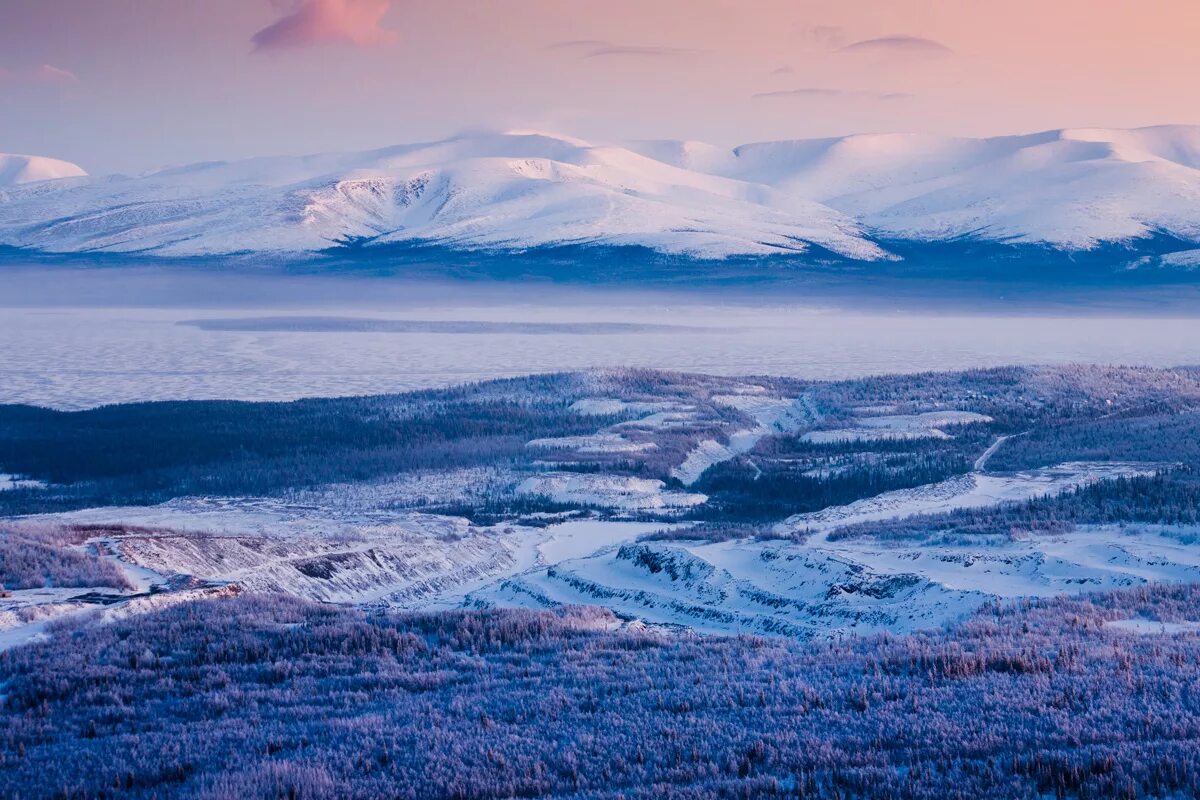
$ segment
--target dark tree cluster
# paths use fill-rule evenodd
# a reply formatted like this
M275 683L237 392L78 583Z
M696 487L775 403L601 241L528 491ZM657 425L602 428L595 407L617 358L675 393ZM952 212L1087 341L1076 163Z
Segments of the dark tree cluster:
M867 537L900 540L952 535L1014 536L1032 533L1056 533L1074 530L1077 526L1131 523L1194 526L1200 524L1200 481L1195 480L1189 468L1152 476L1127 478L1096 482L1061 494L993 507L961 509L941 514L919 515L897 519L856 524L833 531L829 538L835 540Z
M0 406L0 462L5 469L51 483L49 489L21 489L0 493L0 513L24 513L113 504L150 504L185 495L267 495L328 483L365 481L404 472L495 464L518 464L531 459L525 444L529 439L587 433L595 429L596 421L582 418L555 400L475 399L405 404L401 398L348 398L298 401L294 403L174 402L114 406L79 412L62 412L18 406Z
M754 522L776 521L791 515L849 503L885 492L935 483L969 471L975 458L993 438L984 424L954 427L954 439L852 441L812 444L796 436L776 436L765 439L749 455L716 465L705 473L694 488L710 496L710 502L694 510L690 516L697 519Z

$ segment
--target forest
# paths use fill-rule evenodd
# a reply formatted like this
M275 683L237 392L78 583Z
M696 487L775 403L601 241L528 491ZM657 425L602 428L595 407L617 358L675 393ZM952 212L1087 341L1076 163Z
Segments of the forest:
M0 406L0 470L46 484L0 491L0 516L112 505L147 505L185 496L283 496L331 484L367 484L403 476L485 467L510 471L512 488L525 476L548 470L662 480L668 488L702 492L710 500L688 512L696 520L760 523L970 472L976 459L1000 436L1010 437L986 465L991 472L1015 471L1071 461L1134 461L1197 467L1200 462L1200 381L1193 371L1088 367L1020 368L891 376L825 383L766 377L734 379L639 370L533 376L396 395L268 403L206 401L131 404L68 412L22 406ZM754 447L714 462L691 487L680 484L673 469L706 440L718 448L758 424L750 413L730 405L727 395L749 390L783 398L802 398L819 417L803 428L761 429ZM516 496L509 490L466 507L449 499L430 508L486 521L562 511L572 505L551 497ZM978 421L894 436L837 438L841 429L940 410L976 414ZM576 404L600 397L612 407L601 414L578 412Z
M1148 635L1123 631L1120 620L1188 628L1200 620L1200 588L1144 587L1102 595L991 604L948 630L810 644L750 637L684 637L607 630L612 617L595 609L384 614L247 594L185 604L146 616L103 624L61 623L53 641L0 652L0 797L9 798L437 798L584 797L593 798L810 797L908 798L1183 797L1200 793L1200 694L1200 636Z
M288 798L631 798L787 797L897 800L1192 797L1200 793L1200 593L1191 562L1200 516L1200 379L1198 371L1072 367L995 369L824 382L703 376L634 370L538 376L387 396L272 403L162 402L69 411L0 406L0 472L22 479L0 493L0 622L25 636L16 647L0 642L0 798ZM1141 556L1110 535L1104 557L1124 560L1064 576L1045 551L1004 546L1092 526L1169 526ZM815 531L787 517L885 497L892 516ZM628 539L578 542L554 527L567 520L589 525L637 521ZM971 509L935 504L948 483L966 498L977 480L1014 491ZM1063 493L1037 493L1043 471L1088 461ZM521 491L530 479L563 475L561 494ZM125 570L141 557L161 566L134 589ZM182 517L218 527L181 533L158 521ZM254 594L245 584L268 571L279 594ZM100 517L17 517L90 508ZM438 599L422 612L400 604L418 595ZM1094 561L1087 542L1070 551L1085 567ZM1137 585L1150 571L1183 583ZM1094 470L1095 462L1136 466L1129 472Z

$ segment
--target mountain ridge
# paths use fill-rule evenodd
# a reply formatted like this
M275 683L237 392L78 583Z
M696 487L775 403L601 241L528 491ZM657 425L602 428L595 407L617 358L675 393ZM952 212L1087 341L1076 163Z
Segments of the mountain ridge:
M518 251L577 246L642 247L662 254L699 259L830 254L857 262L895 260L887 241L938 242L971 238L1077 252L1164 236L1200 246L1200 126L1175 125L1125 130L1082 128L987 138L946 137L927 134L872 134L752 143L729 149L690 140L642 140L615 146L539 132L481 133L359 152L266 157L175 166L135 176L87 177L81 168L44 158L21 162L0 155L0 188L0 245L50 253L135 253L179 257L261 253L298 256L352 246L437 245L466 250Z

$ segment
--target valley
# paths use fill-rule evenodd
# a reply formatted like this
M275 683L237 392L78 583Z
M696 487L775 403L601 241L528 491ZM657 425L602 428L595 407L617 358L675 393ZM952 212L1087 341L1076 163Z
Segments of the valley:
M1056 596L1196 579L1200 563L1200 486L1192 481L1200 384L1194 371L1076 367L1007 369L820 382L778 378L743 379L631 370L538 376L409 394L283 404L173 403L66 412L0 408L0 459L16 476L0 496L13 544L85 557L125 575L124 587L80 586L72 591L12 585L0 608L8 645L44 636L48 620L130 605L145 595L232 589L382 610L605 607L625 625L668 632L775 635L820 639L941 627L997 599ZM1130 490L1153 486L1160 500L1148 508L1119 505Z

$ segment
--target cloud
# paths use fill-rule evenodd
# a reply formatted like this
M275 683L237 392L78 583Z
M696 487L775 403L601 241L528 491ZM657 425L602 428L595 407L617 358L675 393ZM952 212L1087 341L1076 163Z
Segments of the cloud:
M639 58L666 58L696 55L704 51L685 48L658 46L624 45L605 40L583 39L557 42L546 46L546 50L566 50L579 52L582 58L632 57Z
M845 90L825 88L806 87L795 89L763 92L752 95L752 99L831 99L848 98L869 99L887 101L910 98L911 94L900 92L881 92L861 90Z
M832 25L803 26L798 31L801 41L809 45L831 49L839 48L846 44L848 36L844 28Z
M951 55L954 51L938 41L922 37L905 35L892 35L858 41L839 48L842 53L872 53L892 55L930 57Z
M382 20L392 5L392 0L275 0L274 5L285 10L285 15L271 25L255 33L251 39L255 52L315 45L339 43L362 47L389 44L398 40L398 33L381 27Z
M589 39L581 39L577 40L572 40L555 42L548 45L543 49L550 50L591 50L602 48L612 47L613 43L607 40Z
M607 57L622 57L626 56L641 57L674 57L694 55L700 51L684 48L652 46L612 46L595 49L586 55L590 58Z
M35 67L21 68L12 70L0 68L0 82L22 84L63 85L76 83L80 80L74 72L48 64L43 64Z
M772 71L772 75L788 75L793 74L794 71L792 67L787 65L782 66L778 67Z

